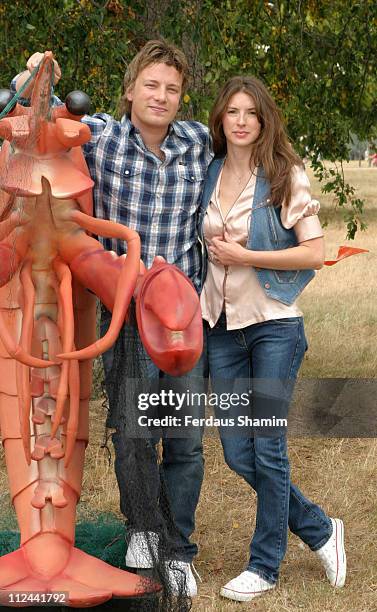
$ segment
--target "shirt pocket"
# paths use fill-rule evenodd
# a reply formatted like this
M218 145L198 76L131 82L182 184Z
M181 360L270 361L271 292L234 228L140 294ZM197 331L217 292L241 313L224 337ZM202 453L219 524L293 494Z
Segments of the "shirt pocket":
M115 176L121 179L126 182L131 182L135 180L140 180L143 170L143 164L141 161L128 163L126 162L121 157L112 160L107 158L104 165L106 174Z
M123 201L127 201L133 198L137 201L139 201L145 190L143 182L143 167L141 163L127 163L121 157L114 159L106 159L104 166L104 190L107 196Z
M179 213L183 218L187 218L197 213L200 205L202 190L204 185L205 173L203 170L197 169L187 166L179 166L178 177L176 189L177 190L176 194L177 198Z
M141 163L133 163L131 164L126 164L121 167L120 171L123 175L125 181L129 181L140 180L143 169L143 164Z
M118 176L114 175L116 181L119 175L120 185L120 199L123 205L127 207L134 214L147 211L152 212L154 208L154 204L156 193L153 177L146 169L144 164L140 161L136 162L124 163L115 170Z
M282 284L289 283L296 283L300 272L299 270L274 270L274 274L276 279L278 283Z

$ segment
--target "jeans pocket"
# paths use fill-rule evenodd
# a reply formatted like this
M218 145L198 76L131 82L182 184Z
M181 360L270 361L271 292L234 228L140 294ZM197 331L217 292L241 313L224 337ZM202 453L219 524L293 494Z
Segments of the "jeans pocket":
M268 323L280 325L288 325L295 326L299 325L302 319L302 317L286 317L288 318L284 318L274 319L268 320Z

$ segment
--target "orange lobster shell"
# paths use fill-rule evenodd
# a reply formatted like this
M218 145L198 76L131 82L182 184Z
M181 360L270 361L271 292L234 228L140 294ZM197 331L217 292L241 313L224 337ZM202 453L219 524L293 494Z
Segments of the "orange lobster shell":
M140 241L137 233L121 225L92 218L91 180L80 147L90 139L90 129L64 106L49 109L53 56L46 52L35 81L30 108L16 107L10 115L0 121L0 137L6 139L0 154L0 423L12 498L21 532L21 549L0 558L0 601L8 606L7 592L68 592L67 606L93 606L110 599L113 595L126 597L159 590L155 583L112 567L74 548L76 506L80 495L85 451L88 440L88 407L91 389L92 359L114 343L124 321L130 301L138 283L139 303L141 333L148 351L148 335L154 336L150 352L160 366L177 375L193 367L201 352L201 322L199 303L189 282L171 266L160 263L140 278ZM162 314L152 305L151 294L161 290L157 277L170 284L179 301L188 296L187 309ZM93 291L113 313L111 325L106 335L98 341L95 336L96 297L85 289ZM127 256L119 257L106 251L89 233L126 240ZM155 349L156 339L170 337L175 341L159 354ZM159 319L165 330L158 332Z

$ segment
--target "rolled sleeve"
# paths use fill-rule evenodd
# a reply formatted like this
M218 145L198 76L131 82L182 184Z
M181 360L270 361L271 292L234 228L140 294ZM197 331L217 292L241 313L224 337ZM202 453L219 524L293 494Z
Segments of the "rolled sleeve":
M320 209L320 203L316 200L312 200L309 180L303 168L295 166L293 170L292 177L291 197L289 203L283 205L281 211L281 221L283 226L287 229L295 228L294 229L298 242L302 242L324 236L323 231L318 217L318 213Z
M317 215L313 215L305 217L298 221L294 227L295 232L297 240L299 243L316 238L323 237L324 235L319 219Z

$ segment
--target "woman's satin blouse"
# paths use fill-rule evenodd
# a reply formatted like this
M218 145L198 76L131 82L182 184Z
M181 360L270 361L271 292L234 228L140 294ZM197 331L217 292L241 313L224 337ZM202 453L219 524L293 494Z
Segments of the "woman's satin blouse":
M254 268L234 265L228 266L213 262L208 250L209 261L207 275L200 298L203 317L212 328L216 323L222 311L226 311L227 329L239 329L257 323L274 319L303 316L296 303L288 306L267 296L260 285ZM231 208L225 218L221 212L220 199L221 171L204 219L204 238L208 249L213 237L223 235L225 228L233 240L245 247L247 241L251 219L251 207L256 181L255 173L253 173L248 183ZM281 223L287 229L294 228L298 243L323 236L323 232L317 215L320 207L319 203L311 199L310 184L305 171L295 166L292 179L292 195L288 205L283 205L281 209Z

